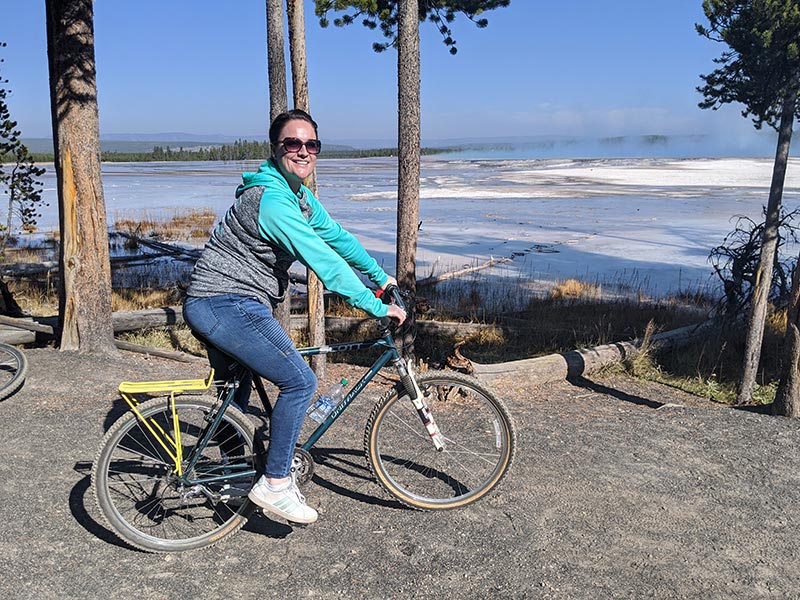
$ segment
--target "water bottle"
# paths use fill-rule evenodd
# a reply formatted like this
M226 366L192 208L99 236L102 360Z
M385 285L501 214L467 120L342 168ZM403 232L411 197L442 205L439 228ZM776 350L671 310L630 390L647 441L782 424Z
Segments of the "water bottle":
M337 406L344 396L344 387L348 384L348 380L343 378L340 382L331 387L328 391L320 395L314 403L308 408L307 413L310 419L318 423L322 423L333 410Z

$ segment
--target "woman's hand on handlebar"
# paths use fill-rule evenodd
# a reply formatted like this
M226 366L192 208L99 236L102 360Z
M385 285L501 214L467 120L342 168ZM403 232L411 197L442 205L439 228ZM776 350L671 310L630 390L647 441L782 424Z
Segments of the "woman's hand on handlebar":
M382 299L384 303L388 305L387 310L387 317L396 323L397 326L401 325L407 319L407 314L400 296L398 284L396 278L388 276L387 280L380 287L380 292L375 294Z
M388 287L393 285L397 287L398 285L397 279L389 275L387 280L384 284L380 286L380 289L384 290Z
M402 325L405 320L407 315L405 310L395 304L390 304L392 305L388 305L388 309L387 316L396 321L398 325Z

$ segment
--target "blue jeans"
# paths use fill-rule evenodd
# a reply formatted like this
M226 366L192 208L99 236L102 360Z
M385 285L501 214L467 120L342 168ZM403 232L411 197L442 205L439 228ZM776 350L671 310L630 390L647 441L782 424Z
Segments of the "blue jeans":
M279 391L271 415L266 467L266 476L276 478L287 477L290 473L292 460L307 408L317 386L316 376L297 351L291 339L273 316L271 308L253 298L231 294L209 297L187 297L183 309L184 319L191 329L203 337L219 351L209 348L209 359L218 377L224 378L233 359L275 385ZM242 393L237 399L237 404L246 405L251 387L246 380L240 388Z

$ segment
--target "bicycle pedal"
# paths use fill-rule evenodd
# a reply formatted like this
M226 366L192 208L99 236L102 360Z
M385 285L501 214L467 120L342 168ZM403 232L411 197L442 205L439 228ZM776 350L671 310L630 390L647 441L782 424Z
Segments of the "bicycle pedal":
M234 485L225 484L220 490L221 494L220 499L224 501L229 500L233 498L242 498L247 497L250 489L241 488Z

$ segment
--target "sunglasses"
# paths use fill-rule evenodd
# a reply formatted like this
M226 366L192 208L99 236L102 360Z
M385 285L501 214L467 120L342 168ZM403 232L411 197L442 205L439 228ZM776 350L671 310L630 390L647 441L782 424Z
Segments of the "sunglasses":
M299 152L302 147L305 146L308 153L314 155L318 154L321 150L322 145L321 141L314 139L310 139L304 142L297 138L291 137L287 137L279 142L288 152Z

